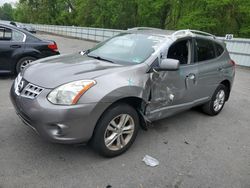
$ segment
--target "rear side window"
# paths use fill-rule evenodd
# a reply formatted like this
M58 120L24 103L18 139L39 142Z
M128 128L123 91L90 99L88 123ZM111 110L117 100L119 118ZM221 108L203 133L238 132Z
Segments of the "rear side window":
M8 41L19 42L23 42L25 37L25 35L21 32L15 30L7 29L9 28L0 27L0 41Z
M203 39L196 39L196 54L197 58L196 58L198 62L204 61L216 58L215 48L214 47L214 43L212 41Z
M219 44L215 43L216 53L217 51L217 57L223 54L224 50L224 48Z
M25 38L24 34L18 31L14 31L13 29L12 36L12 41L17 42L23 42L24 40L24 36Z

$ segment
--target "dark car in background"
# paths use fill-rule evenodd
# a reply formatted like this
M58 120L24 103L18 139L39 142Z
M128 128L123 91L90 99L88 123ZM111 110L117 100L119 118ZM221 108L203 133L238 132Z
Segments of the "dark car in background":
M26 24L24 24L16 22L11 21L10 24L17 27L25 30L31 33L36 33L36 32L35 28L30 25Z
M9 24L4 24L0 23L0 73L19 73L23 69L31 62L38 59L47 57L60 54L57 45L55 41L41 39L30 33L13 25Z
M35 35L36 31L35 28L30 25L25 25L25 30L26 30L31 33L34 33Z

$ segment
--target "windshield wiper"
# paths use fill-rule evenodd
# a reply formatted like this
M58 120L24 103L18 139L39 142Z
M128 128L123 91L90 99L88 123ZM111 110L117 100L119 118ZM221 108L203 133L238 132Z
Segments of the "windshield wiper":
M94 58L100 60L106 61L111 63L115 63L113 61L103 58L99 56L92 56L87 54L88 57Z

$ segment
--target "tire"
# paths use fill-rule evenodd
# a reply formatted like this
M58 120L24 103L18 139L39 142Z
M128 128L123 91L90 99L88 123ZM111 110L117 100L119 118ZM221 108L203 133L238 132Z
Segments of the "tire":
M34 61L37 59L33 57L24 57L22 58L17 62L16 67L16 72L17 74L23 70L27 65L33 61Z
M95 151L101 155L107 157L114 157L119 155L125 152L133 143L137 135L139 127L139 119L137 111L129 105L122 103L117 103L109 108L101 117L98 122L95 129L94 134L91 141L91 144ZM121 120L126 119L126 122Z
M226 101L226 98L228 90L225 85L220 84L216 89L210 101L209 101L202 106L202 111L207 114L211 116L214 116L220 113L223 108Z

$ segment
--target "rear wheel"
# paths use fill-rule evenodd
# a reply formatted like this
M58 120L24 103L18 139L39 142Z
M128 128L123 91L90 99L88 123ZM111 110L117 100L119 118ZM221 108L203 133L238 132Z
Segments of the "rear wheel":
M139 119L136 110L132 107L126 104L119 103L111 107L103 114L101 118L97 124L94 135L92 139L92 145L95 150L100 154L107 157L113 157L121 154L127 150L131 146L135 139L138 131L139 125Z
M32 62L37 59L33 58L35 57L23 57L25 58L21 58L16 65L16 70L17 74L20 72Z
M226 100L227 92L228 91L226 87L224 85L220 84L215 91L210 101L203 105L202 108L203 112L204 112L209 115L213 116L219 114L223 108Z

